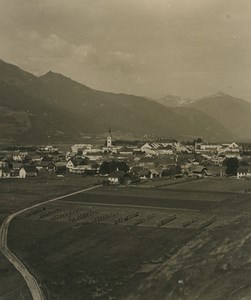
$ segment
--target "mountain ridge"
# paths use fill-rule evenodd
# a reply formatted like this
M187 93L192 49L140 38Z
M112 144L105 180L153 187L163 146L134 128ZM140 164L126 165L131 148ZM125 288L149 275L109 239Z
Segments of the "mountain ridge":
M182 97L170 94L169 94L164 97L157 99L156 98L156 103L157 102L165 106L170 107L181 107L186 106L196 101L195 99L187 98Z
M43 142L54 139L60 141L81 139L82 134L92 133L97 134L106 132L109 126L120 132L126 134L148 135L154 137L174 137L179 138L202 137L206 139L231 139L235 136L215 119L192 107L166 107L144 97L120 93L104 92L90 88L61 74L50 71L39 77L29 73L14 65L9 64L2 61L0 65L0 107L10 119L12 118L17 124L16 133L5 131L0 138L11 138L12 140L35 141ZM28 126L23 126L24 121L16 116L21 113L26 117ZM0 128L8 128L9 122L2 124L0 120Z
M243 99L237 97L231 96L227 94L222 92L215 93L216 94L198 99L197 101L189 105L189 106L207 114L209 116L218 120L224 127L233 132L233 134L237 136L242 139L251 139L251 103Z

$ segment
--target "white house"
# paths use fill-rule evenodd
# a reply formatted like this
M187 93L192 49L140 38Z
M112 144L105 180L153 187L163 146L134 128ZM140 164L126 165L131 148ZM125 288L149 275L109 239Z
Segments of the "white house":
M19 178L33 177L37 177L38 172L36 168L31 166L24 166L20 168L19 173Z
M206 143L202 144L201 144L200 148L202 151L211 152L218 152L222 147L222 145L218 144L209 143L205 144Z
M58 151L58 148L50 145L48 145L44 147L44 150L47 152L54 152Z
M87 171L96 171L98 170L98 166L92 161L87 158L83 159L78 159L76 160L72 159L67 162L66 166L67 170L71 173L80 174L84 173Z
M251 178L251 168L245 167L240 167L239 169L238 167L237 174L237 179L246 178Z
M28 155L28 152L24 151L18 151L20 152L16 152L12 155L14 156L12 157L14 161L21 161L25 159Z
M149 174L148 174L151 179L157 177L161 177L162 173L162 171L163 170L159 169L153 168L155 169L150 169L149 172Z
M21 167L19 171L19 177L22 178L26 178L26 171L24 167Z
M232 152L239 153L240 151L239 147L234 141L233 143L227 144L222 144L223 151L228 152Z
M17 153L12 156L14 157L12 157L14 161L22 161L22 158L20 154L18 153Z
M78 153L78 151L83 150L90 151L88 150L92 149L92 145L90 144L75 144L71 146L71 151L74 153Z
M174 153L174 148L173 143L146 143L141 147L141 151L142 151L148 154L155 155L170 155Z
M108 175L108 181L112 184L119 184L123 178L125 174L125 172L123 171L117 171L119 170L115 171Z

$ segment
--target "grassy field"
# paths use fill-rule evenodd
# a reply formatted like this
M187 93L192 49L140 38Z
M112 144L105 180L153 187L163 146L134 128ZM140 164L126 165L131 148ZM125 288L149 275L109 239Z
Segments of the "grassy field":
M137 299L206 300L223 299L240 300L249 299L238 297L248 295L250 260L249 253L251 252L250 213L251 194L240 193L236 184L240 182L240 188L247 188L247 182L235 180L231 189L227 189L232 181L213 179L217 189L213 190L213 181L205 191L207 180L202 180L176 184L167 188L105 187L67 198L44 206L39 210L33 210L15 219L10 227L9 246L27 265L41 283L47 294L49 299L73 300L78 299ZM53 187L60 194L82 188L84 184L80 176L76 180L66 178L62 182L56 177L54 183L45 184L32 191L43 199L53 197ZM25 199L30 194L28 201L32 201L32 192L19 185L21 199ZM94 184L87 179L86 185ZM198 182L202 184L201 191L198 187ZM177 188L185 184L187 188ZM6 212L9 209L6 201ZM43 188L45 193L41 195ZM38 197L33 201L39 201Z
M193 239L166 262L161 265L155 270L148 277L136 290L131 292L126 299L144 299L148 300L153 299L172 299L176 300L180 299L193 300L246 300L250 299L251 291L251 265L250 261L251 245L251 234L250 230L251 220L251 199L250 195L239 195L227 202L218 203L218 206L210 210L211 214L217 213L230 217L222 224L209 230L203 231Z
M4 179L0 180L0 204L1 208L0 213L0 223L10 214L20 209L28 206L32 204L47 200L56 196L72 192L86 187L98 181L99 179L95 177L70 176L63 178L59 178L54 175L46 178L44 177L21 179ZM16 300L23 299L27 300L30 299L30 294L23 279L10 263L0 254L0 300Z
M79 190L98 182L100 178L96 177L68 176L60 178L55 175L34 178L18 179L0 179L0 203L1 207L0 216L0 223L3 219L3 218L13 212L36 203L44 201L54 197Z
M125 188L121 187L101 187L100 189L93 191L88 192L88 194L116 196L119 198L124 196L132 198L137 199L137 201L141 201L141 199L151 199L152 202L155 199L161 199L164 201L170 200L183 201L197 201L210 202L210 201L214 202L221 201L229 197L233 196L233 193L225 192L214 191L214 192L192 190L180 190L177 188L173 189L151 188L143 188L129 187Z
M10 236L10 247L16 249L18 244L18 255L24 259L48 291L49 299L115 299L120 298L130 290L136 288L156 266L166 261L181 247L194 236L195 230L184 230L135 226L118 226L107 224L86 223L76 226L67 226L65 222L58 222L33 221L20 218L14 221ZM14 228L21 228L17 232Z
M234 178L203 178L205 179L194 180L196 181L182 182L178 183L180 184L170 185L165 187L161 187L164 188L174 190L195 191L216 192L242 193L246 190L251 188L251 180L238 180Z

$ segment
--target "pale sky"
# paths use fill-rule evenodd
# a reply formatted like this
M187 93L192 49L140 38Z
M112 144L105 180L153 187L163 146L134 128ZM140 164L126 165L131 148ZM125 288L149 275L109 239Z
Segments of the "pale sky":
M251 0L245 0L0 0L0 58L37 75L42 75L50 70L61 73L93 88L108 91L128 93L153 97L160 97L171 94L189 97L198 97L216 93L220 90L232 95L251 101Z

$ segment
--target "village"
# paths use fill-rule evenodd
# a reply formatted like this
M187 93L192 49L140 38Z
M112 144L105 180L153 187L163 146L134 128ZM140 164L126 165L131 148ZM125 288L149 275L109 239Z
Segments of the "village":
M205 142L200 138L191 142L180 142L176 140L158 140L155 142L148 142L144 143L140 142L119 142L113 139L110 129L105 142L103 146L91 144L76 144L72 145L70 151L64 151L53 145L37 147L9 147L5 148L0 151L0 179L11 179L20 178L20 179L50 174L54 174L58 177L63 177L68 175L101 176L103 184L136 184L142 182L153 180L157 180L164 177L174 179L182 178L221 177L230 176L239 179L251 179L251 145L245 144L240 145L234 142L228 143L213 143Z

